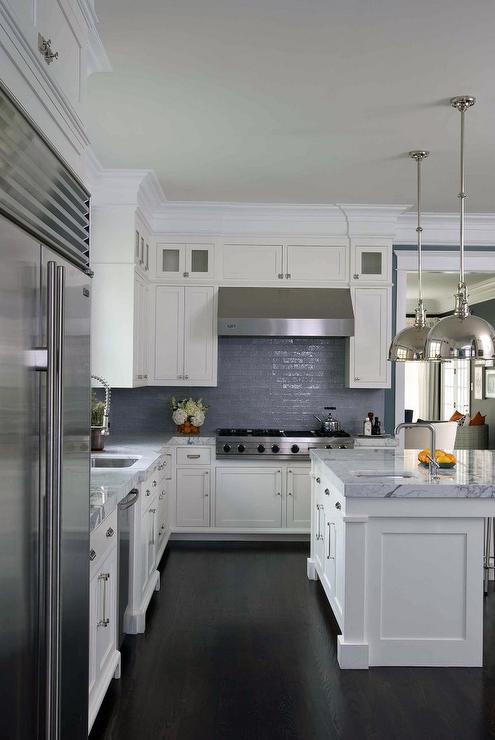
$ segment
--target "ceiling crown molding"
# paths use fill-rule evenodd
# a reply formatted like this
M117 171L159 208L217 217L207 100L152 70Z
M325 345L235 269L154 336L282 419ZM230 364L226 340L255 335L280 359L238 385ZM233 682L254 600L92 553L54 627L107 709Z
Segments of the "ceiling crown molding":
M426 213L422 215L423 245L459 245L459 213ZM495 213L472 213L466 215L465 241L467 245L476 246L495 246ZM398 245L414 245L417 239L416 234L417 217L415 213L409 212L400 216L398 220L394 243Z

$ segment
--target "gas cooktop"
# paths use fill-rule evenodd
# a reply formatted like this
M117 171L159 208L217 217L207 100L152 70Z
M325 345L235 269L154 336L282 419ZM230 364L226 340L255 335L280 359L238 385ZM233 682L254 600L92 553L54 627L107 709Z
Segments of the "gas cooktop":
M300 459L309 459L309 449L314 448L325 449L350 448L354 447L354 441L346 431L325 432L317 430L285 430L265 428L221 428L217 430L216 443L216 451L217 457L230 457L241 456L250 458L263 456L290 459L296 457Z

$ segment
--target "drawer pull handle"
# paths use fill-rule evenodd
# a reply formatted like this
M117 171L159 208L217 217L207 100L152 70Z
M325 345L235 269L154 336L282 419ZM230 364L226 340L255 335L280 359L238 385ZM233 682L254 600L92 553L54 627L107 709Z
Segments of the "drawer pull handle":
M337 501L335 504L335 508L339 510L342 508L341 505L341 503Z
M89 557L90 561L94 561L96 557L96 551L93 549L91 549L89 555Z
M187 458L190 459L199 459L201 455L199 454L187 454Z
M110 573L101 573L98 577L98 581L103 581L103 599L102 618L98 622L97 627L108 627L110 621L106 614L107 590L107 583L110 577Z
M106 537L109 538L113 536L114 534L115 533L113 528L111 527L109 527L106 532Z

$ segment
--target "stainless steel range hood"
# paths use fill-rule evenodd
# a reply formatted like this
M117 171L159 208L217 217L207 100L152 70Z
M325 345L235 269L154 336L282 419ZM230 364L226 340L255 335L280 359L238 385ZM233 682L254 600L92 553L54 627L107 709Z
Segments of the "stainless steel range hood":
M218 299L218 335L283 336L352 336L354 332L354 318L350 293L350 289L308 288L294 288L220 287Z

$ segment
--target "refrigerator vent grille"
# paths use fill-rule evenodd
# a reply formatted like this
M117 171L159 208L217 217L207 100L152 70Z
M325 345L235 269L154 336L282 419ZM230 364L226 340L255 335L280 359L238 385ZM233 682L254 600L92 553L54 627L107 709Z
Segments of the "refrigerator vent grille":
M36 128L16 106L0 86L0 211L29 231L44 244L51 247L76 264L86 269L89 265L89 223L90 219L89 194L63 162L58 157Z

